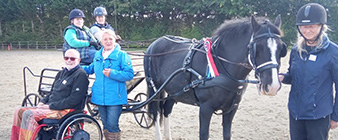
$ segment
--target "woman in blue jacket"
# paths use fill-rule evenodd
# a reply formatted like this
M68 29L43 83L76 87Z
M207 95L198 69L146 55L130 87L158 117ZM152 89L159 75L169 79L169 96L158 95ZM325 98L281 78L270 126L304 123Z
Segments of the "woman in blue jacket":
M327 29L327 14L325 8L319 4L315 3L310 3L303 6L298 10L296 22L298 33L298 40L296 45L292 48L290 56L288 72L280 75L280 80L286 84L291 84L291 90L289 96L289 103L288 103L290 126L290 134L291 140L327 140L329 130L337 127L338 115L338 96L337 92L338 88L338 46L334 43L330 41L326 33ZM335 85L335 100L333 94L333 82Z
M122 105L127 103L127 88L125 82L133 79L134 74L130 57L127 53L121 50L120 46L116 42L116 37L115 33L111 30L103 30L100 35L99 39L103 46L95 55L93 63L88 66L83 66L83 68L87 74L91 74L95 73L95 81L92 87L92 93L91 102L98 105L100 115L104 128L104 134L107 140L119 140L121 136L119 127L118 122L119 122L119 118L122 112Z

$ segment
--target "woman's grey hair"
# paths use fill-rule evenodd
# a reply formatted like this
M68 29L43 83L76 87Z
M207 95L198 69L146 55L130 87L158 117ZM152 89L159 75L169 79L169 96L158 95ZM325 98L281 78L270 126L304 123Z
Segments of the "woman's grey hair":
M102 29L102 30L97 32L96 35L97 33L97 38L101 43L102 39L102 38L104 34L108 34L112 36L116 41L117 37L114 31L113 31L109 29Z

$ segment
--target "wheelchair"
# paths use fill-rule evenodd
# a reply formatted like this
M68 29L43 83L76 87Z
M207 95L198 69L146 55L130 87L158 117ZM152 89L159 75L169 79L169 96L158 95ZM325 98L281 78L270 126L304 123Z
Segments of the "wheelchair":
M89 95L84 99L82 110L72 110L60 119L50 119L46 118L39 121L39 125L35 131L33 132L32 139L37 140L49 140L53 139L60 140L87 140L91 139L96 140L103 140L103 135L102 130L100 125L96 119L89 115L87 115L87 111L84 110L85 104L87 102ZM56 74L60 70L46 68L41 71L41 75L35 75L28 67L24 67L24 83L25 97L22 103L22 107L33 107L37 105L41 99L49 93L51 89L52 82ZM31 93L27 94L26 71L29 71L33 77L39 77L40 79L38 86L38 93Z

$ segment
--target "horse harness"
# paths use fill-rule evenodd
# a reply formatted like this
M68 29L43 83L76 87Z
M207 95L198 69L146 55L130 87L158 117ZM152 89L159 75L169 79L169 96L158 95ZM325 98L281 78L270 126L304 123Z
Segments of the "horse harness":
M186 79L190 79L191 83L186 86L179 92L173 95L179 95L190 90L194 90L194 95L196 99L198 106L199 104L199 100L196 94L195 89L198 88L203 89L213 87L218 87L232 92L236 92L237 93L229 109L225 110L221 110L224 112L220 114L226 114L230 112L238 106L238 98L242 95L243 91L247 85L247 83L242 83L237 80L236 80L230 75L228 71L225 70L226 74L227 75L221 74L218 76L211 78L207 78L208 68L206 68L205 75L203 78L200 74L192 73L194 75L198 78L193 80L191 78L191 73ZM204 39L201 40L197 42L194 42L190 45L189 50L183 62L183 63L182 67L186 69L192 69L192 64L193 56L196 54L197 50L201 50L204 44ZM218 38L216 38L213 42L212 47L210 48L215 48L217 44ZM225 108L225 104L222 104L220 108L221 109ZM220 63L218 59L218 57L216 57L216 62ZM211 49L212 53L215 54L214 49ZM215 112L215 114L219 114L217 113Z
M201 51L202 46L203 48L204 40L197 41L193 40L189 41L191 42L182 42L185 43L191 43L189 50L185 58L184 59L183 64L181 69L183 69L183 72L188 72L185 79L188 79L190 82L190 84L186 85L183 89L165 98L159 100L161 101L169 99L173 99L190 90L194 90L197 88L201 88L201 89L213 87L218 87L237 93L235 98L232 103L231 107L227 110L226 111L222 110L224 114L225 113L229 113L230 112L238 106L238 101L237 103L238 98L242 95L243 91L247 85L247 83L245 82L241 82L232 78L230 74L228 73L227 75L221 74L219 76L212 78L207 78L205 75L204 77L193 69L192 68L191 63L193 59L192 59L196 52L201 52ZM155 92L157 90L151 77L147 77L147 82L149 82L151 87L151 88L155 89ZM197 96L195 90L194 92L194 96L196 100L196 105L199 105L199 100ZM168 37L166 36L168 40L175 41L172 35ZM193 80L192 80L192 75L196 76L198 78ZM225 105L223 105L219 108L225 108ZM206 73L208 72L206 68Z
M213 42L211 52L212 50L213 55L216 59L216 61L221 67L225 73L213 78L207 78L206 76L202 77L203 76L191 68L191 64L193 56L195 55L197 51L205 53L205 51L202 51L201 48L203 45L204 40L203 39L199 41L194 40L190 40L191 46L190 44L189 50L183 62L182 68L183 68L185 73L187 70L190 74L187 79L190 79L190 84L186 85L183 89L178 92L171 95L161 100L172 99L190 90L194 90L197 88L207 88L216 86L232 92L237 92L236 96L233 101L231 106L227 110L223 110L222 109L223 113L214 113L220 115L229 113L235 109L238 105L238 100L241 96L244 90L248 83L253 83L257 84L261 81L244 80L240 80L233 78L220 62L220 60L233 64L241 65L246 68L251 68L244 63L236 63L221 59L217 54L215 50L217 49L218 43L219 38L217 37ZM259 73L260 73L268 69L275 68L279 68L278 64L276 64L270 61L257 66L255 59L256 55L256 42L264 38L280 38L280 35L271 32L269 27L268 29L268 33L264 33L256 36L252 35L250 42L248 45L249 53L248 58L249 56L249 62L255 71L255 77L259 80ZM150 82L151 87L156 89L151 77L147 77L147 81ZM172 36L166 36L168 40L175 41L176 38ZM195 92L193 92L196 99L196 104L199 105L199 100ZM191 80L191 74L196 76L198 79ZM225 108L226 104L222 104L220 109ZM184 39L183 43L188 43L188 41Z

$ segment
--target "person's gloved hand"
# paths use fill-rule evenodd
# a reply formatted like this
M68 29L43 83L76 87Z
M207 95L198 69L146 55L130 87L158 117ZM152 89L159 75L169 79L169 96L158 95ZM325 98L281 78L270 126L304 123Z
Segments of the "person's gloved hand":
M123 40L122 39L119 35L116 35L116 42L119 43Z
M99 50L101 47L99 43L94 41L90 41L90 46L94 46L96 50Z

